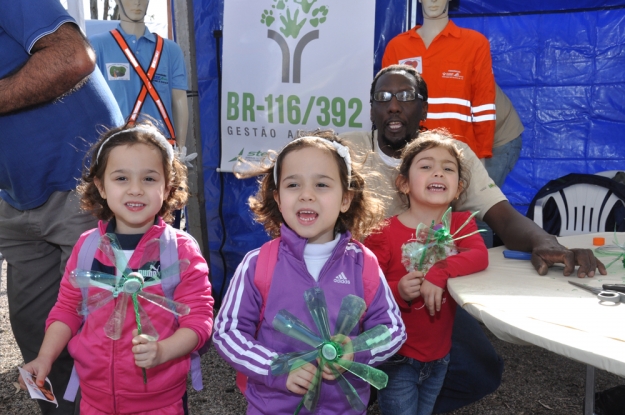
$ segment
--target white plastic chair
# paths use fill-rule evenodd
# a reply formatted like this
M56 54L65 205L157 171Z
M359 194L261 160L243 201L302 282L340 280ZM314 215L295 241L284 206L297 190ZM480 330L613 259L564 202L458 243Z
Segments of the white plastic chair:
M562 236L585 233L598 232L604 232L608 215L616 203L621 203L625 205L625 201L618 198L607 188L591 184L582 183L571 185L559 191L547 195L537 200L534 209L534 221L538 226L543 227L543 209L549 199L553 198L559 210L561 226L558 236ZM595 379L595 367L589 364L586 367L584 415L594 414ZM606 171L595 175L611 178L619 171Z
M561 226L558 236L564 236L585 233L604 232L608 215L616 203L621 203L625 205L625 201L621 200L608 189L600 186L588 184L574 184L557 192L544 196L536 202L534 210L534 221L538 226L543 227L543 209L549 199L554 198L560 214Z
M622 170L610 170L608 171L599 172L593 173L596 175L610 178L610 179L614 178L614 176Z

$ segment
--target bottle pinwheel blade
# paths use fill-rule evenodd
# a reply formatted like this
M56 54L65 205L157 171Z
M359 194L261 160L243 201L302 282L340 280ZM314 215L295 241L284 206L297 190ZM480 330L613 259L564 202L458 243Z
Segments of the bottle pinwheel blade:
M390 331L383 325L376 326L352 339L347 338L349 334L359 322L366 308L363 298L348 294L342 301L333 336L330 332L327 307L324 292L318 288L311 288L304 293L305 300L319 334L307 327L302 321L286 310L280 310L273 321L273 328L312 347L311 350L281 354L274 358L271 365L271 372L275 376L287 373L318 359L319 367L309 388L295 411L297 415L303 404L309 411L314 412L319 399L322 381L322 368L327 365L333 372L339 386L353 409L364 412L366 405L361 400L355 389L336 367L336 365L352 373L378 389L385 388L388 378L385 373L368 365L356 362L349 358L352 354L373 349L389 343L391 339Z
M614 232L614 237L613 241L614 245L607 245L601 246L595 249L595 253L600 256L605 257L615 257L610 263L605 266L608 268L620 260L623 264L623 267L625 267L625 243L621 244L618 240L616 230Z
M434 220L430 226L420 223L415 232L415 239L406 243L402 247L402 263L408 272L416 271L420 271L426 274L434 264L439 263L450 256L455 255L461 251L454 242L484 231L485 230L478 230L459 237L455 237L469 222L478 212L473 212L467 220L452 235L450 230L451 220L451 207L444 214L440 224L435 225ZM445 266L444 262L441 266Z
M105 234L100 240L99 248L114 265L119 275L114 275L101 272L76 269L70 273L69 280L74 287L89 292L83 298L83 302L77 309L78 313L85 316L93 313L116 298L116 303L104 327L104 334L113 340L121 339L123 325L126 319L126 314L129 300L131 299L138 331L152 341L156 341L159 336L143 306L139 303L139 298L162 308L175 315L187 315L190 310L188 306L159 295L144 291L144 288L159 284L164 279L184 272L190 264L188 260L177 261L165 269L159 272L155 267L160 258L161 242L155 239L146 243L141 262L141 269L146 271L133 271L127 267L128 261L114 234ZM88 290L95 287L102 290ZM146 380L144 369L144 382Z

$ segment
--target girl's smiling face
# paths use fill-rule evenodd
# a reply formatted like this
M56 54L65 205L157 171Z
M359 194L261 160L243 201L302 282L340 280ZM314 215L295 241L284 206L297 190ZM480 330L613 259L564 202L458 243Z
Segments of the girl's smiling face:
M106 200L109 207L115 216L117 225L115 232L123 234L137 234L144 233L153 225L155 217L161 209L163 202L169 194L170 188L167 184L163 164L163 157L161 151L153 146L144 144L115 146L110 152L102 180L95 178L95 183L102 197Z
M410 201L410 206L448 207L451 202L460 194L458 161L448 150L442 147L435 147L422 151L414 157L410 166L408 178L403 181L400 190L408 194Z
M352 194L343 191L339 169L335 157L327 150L314 147L306 147L291 152L285 156L282 162L278 191L273 194L286 224L301 237L308 239L308 243L325 243L334 239L334 230L339 214L348 210L352 199Z

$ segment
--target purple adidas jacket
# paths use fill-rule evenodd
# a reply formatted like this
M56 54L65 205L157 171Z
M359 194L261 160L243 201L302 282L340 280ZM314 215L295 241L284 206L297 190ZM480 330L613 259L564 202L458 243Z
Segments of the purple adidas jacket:
M219 354L237 370L248 376L246 396L248 403L247 414L292 415L302 397L286 390L287 374L276 377L271 375L270 365L272 359L276 354L313 349L308 345L276 331L271 324L275 316L283 308L296 316L317 333L317 329L304 300L304 292L313 287L320 287L326 295L330 328L333 332L342 299L350 293L364 298L362 272L363 254L360 248L352 242L350 233L343 234L329 259L322 269L317 282L307 271L303 256L306 239L300 237L286 226L282 226L278 258L267 299L263 320L256 340L254 337L259 321L262 298L254 283L254 276L259 249L249 252L236 270L214 326L213 342ZM371 365L378 365L398 351L406 339L405 331L398 307L381 271L379 288L365 314L362 327L356 327L350 337L356 337L361 330L367 330L379 324L386 325L392 333L391 343L381 348L357 353L354 357L356 361ZM355 414L336 382L324 380L321 386L320 397L315 414ZM343 375L354 387L365 404L369 401L369 384L346 371ZM308 414L307 408L302 408L300 414Z

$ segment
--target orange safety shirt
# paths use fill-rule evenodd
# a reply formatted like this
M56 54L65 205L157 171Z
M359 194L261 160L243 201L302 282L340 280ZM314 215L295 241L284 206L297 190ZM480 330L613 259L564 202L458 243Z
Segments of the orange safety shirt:
M408 64L414 66L426 81L428 89L428 115L424 126L430 129L441 127L447 128L459 140L467 143L479 158L491 158L495 127L495 85L489 41L477 31L460 28L450 20L443 31L437 35L428 48L416 31L420 25L398 35L388 43L382 61L383 67L395 64Z

